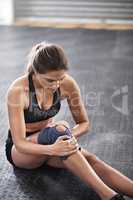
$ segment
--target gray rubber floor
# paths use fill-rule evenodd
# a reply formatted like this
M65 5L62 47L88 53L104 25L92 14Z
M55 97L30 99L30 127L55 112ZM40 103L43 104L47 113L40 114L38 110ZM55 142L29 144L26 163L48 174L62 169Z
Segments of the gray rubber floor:
M120 31L98 30L91 30L77 29L73 30L65 29L40 28L14 27L1 27L0 28L0 115L0 191L0 199L9 200L83 200L98 200L99 198L93 190L83 183L80 179L64 169L57 169L44 166L37 170L25 170L13 169L6 159L4 151L4 143L7 136L8 124L7 113L5 101L5 95L9 86L14 79L21 75L26 67L27 55L32 45L44 40L60 44L64 47L69 59L70 74L73 76L79 85L85 106L92 125L91 130L88 134L81 137L80 144L89 151L96 154L100 158L132 179L133 179L133 88L133 31ZM67 120L72 127L74 123L66 101L63 101L61 110L57 116L57 120L62 119ZM128 200L131 198L125 197Z

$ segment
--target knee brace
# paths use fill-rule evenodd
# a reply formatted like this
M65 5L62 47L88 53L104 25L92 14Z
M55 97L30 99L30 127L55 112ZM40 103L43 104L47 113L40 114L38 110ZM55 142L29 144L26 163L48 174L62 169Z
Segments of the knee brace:
M60 132L56 129L56 125L55 127L49 127L42 129L42 130L38 136L38 143L41 144L47 145L48 144L52 144L56 141L59 136L63 135L67 135L71 137L71 133L69 129L68 130L67 126L64 132ZM59 156L61 160L63 160L67 159L68 156Z
M72 137L71 130L70 132L69 128L66 127L65 131L64 132L60 132L55 128L57 127L49 127L42 129L43 130L39 133L38 138L38 144L43 144L45 145L52 144L56 141L59 136L63 135L67 135L71 137ZM69 156L59 156L61 160L66 160L68 157ZM82 148L78 149L81 150L81 149Z
M38 143L41 144L52 144L56 141L59 136L65 135L69 135L71 138L71 133L69 129L67 127L66 130L63 132L61 132L56 129L56 127L48 127L43 129L42 129L38 136Z

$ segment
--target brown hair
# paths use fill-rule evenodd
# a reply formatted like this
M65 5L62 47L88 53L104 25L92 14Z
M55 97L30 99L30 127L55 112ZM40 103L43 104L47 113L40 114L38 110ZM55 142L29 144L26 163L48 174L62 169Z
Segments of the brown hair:
M47 71L56 70L68 70L68 61L66 56L62 47L56 44L46 43L47 42L42 42L34 46L33 47L29 55L29 60L27 68L28 73L34 73L34 71L35 71L42 74L49 72Z

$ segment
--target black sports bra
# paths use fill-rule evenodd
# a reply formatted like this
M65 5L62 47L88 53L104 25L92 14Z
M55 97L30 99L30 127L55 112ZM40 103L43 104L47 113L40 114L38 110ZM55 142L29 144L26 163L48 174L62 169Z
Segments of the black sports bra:
M29 107L26 109L24 109L24 113L25 123L29 123L38 122L44 120L46 120L56 115L59 111L61 106L60 93L60 88L59 88L54 92L53 97L53 103L51 107L49 109L45 110L41 109L38 104L36 95L35 90L35 89L32 78L32 74L30 74L28 75L29 85Z

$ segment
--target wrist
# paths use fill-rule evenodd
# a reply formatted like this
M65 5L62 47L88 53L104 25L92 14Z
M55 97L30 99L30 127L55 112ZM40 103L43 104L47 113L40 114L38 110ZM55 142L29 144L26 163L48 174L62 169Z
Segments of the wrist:
M71 135L77 139L78 139L76 134L75 134L73 130L71 130Z
M46 146L46 150L44 151L44 155L54 156L54 144L50 144L52 145L44 145L45 148Z

